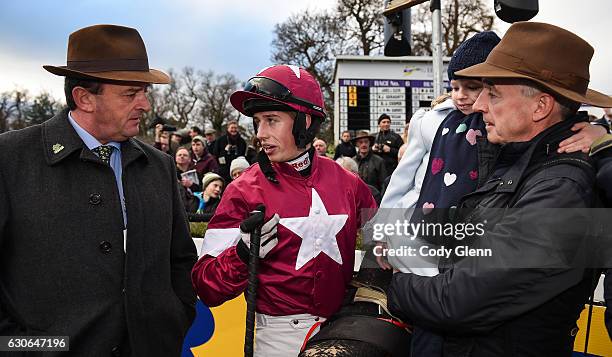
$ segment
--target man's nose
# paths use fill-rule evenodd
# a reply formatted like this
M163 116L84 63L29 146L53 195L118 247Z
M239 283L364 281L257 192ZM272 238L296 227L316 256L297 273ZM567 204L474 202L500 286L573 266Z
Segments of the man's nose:
M268 136L268 132L267 134L268 129L265 123L266 122L261 122L258 124L257 133L257 138L261 140L267 138Z
M151 106L148 97L147 97L145 92L144 91L140 93L139 94L139 101L136 108L144 111L147 112L151 110Z
M475 111L485 113L488 111L487 94L487 89L483 89L479 95L476 101L473 105L474 112Z

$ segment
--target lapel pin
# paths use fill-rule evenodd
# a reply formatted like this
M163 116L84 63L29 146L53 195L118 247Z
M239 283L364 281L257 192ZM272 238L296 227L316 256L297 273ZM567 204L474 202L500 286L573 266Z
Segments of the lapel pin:
M57 143L53 145L52 148L54 154L58 154L60 152L64 149L64 146L58 143Z

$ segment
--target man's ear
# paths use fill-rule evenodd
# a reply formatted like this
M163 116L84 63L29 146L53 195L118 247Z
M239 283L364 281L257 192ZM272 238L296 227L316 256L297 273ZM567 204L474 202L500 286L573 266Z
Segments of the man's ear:
M538 122L550 116L553 109L554 109L556 101L555 101L554 97L549 94L545 93L541 93L536 96L537 103L535 103L535 108L532 119L534 122Z
M312 123L312 118L310 114L305 114L305 125L306 129L308 129Z
M88 91L85 88L77 86L72 89L72 93L73 99L78 109L88 113L95 112L96 104L95 94Z

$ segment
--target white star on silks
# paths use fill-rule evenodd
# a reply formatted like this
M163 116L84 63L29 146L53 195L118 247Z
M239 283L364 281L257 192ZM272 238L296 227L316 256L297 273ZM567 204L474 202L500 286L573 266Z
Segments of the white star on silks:
M295 268L297 270L316 257L322 252L338 263L342 265L342 260L337 242L336 235L344 226L348 218L348 214L329 215L317 191L313 187L312 192L312 200L309 215L305 217L281 218L279 223L300 237L302 241L297 258Z

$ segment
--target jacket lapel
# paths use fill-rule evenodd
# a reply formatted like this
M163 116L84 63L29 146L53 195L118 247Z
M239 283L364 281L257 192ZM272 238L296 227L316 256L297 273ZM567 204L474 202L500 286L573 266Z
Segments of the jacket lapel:
M66 108L56 115L42 124L42 140L44 153L46 160L49 165L53 165L61 161L77 150L81 150L88 152L95 157L95 155L87 150L83 150L85 146L83 142L78 135L68 120L68 109Z
M122 167L125 168L133 162L140 158L142 158L148 161L148 157L142 148L143 144L134 138L131 138L126 141L122 142L121 146L122 158Z

